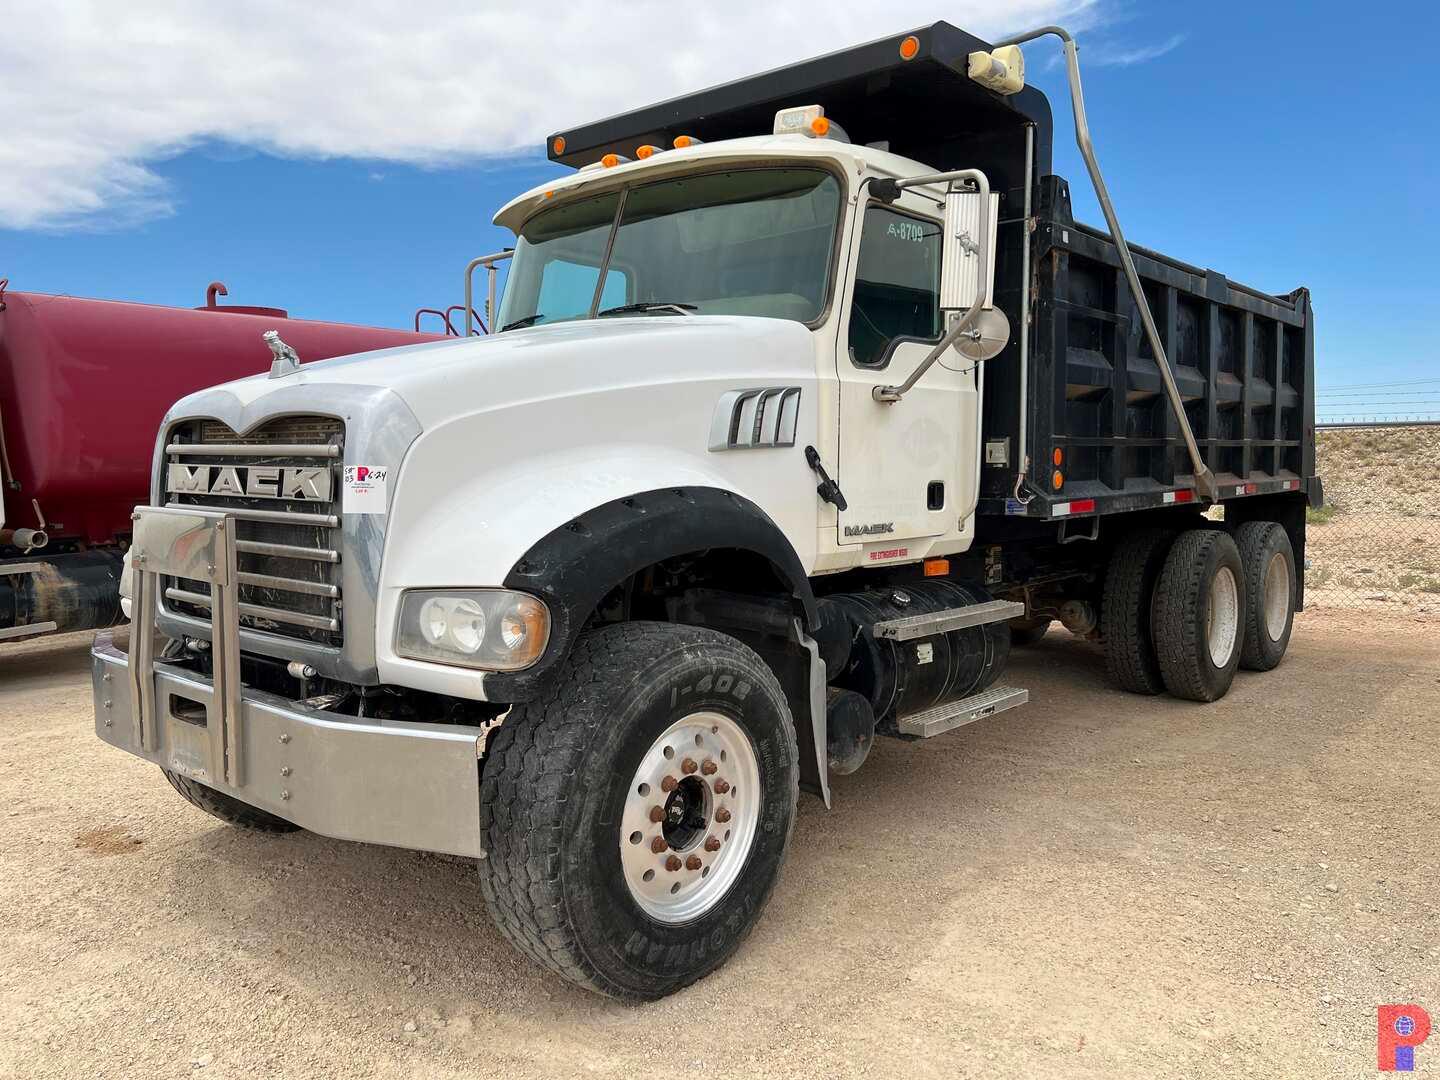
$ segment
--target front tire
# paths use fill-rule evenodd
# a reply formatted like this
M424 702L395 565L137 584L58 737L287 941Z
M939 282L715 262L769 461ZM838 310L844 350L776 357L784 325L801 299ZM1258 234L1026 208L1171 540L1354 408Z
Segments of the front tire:
M652 1000L674 992L720 967L750 931L775 885L793 824L798 793L798 756L793 724L783 691L763 660L739 641L708 629L657 623L627 623L590 631L577 641L563 675L543 698L517 705L491 735L481 783L482 893L501 932L520 950L573 983L622 1000Z

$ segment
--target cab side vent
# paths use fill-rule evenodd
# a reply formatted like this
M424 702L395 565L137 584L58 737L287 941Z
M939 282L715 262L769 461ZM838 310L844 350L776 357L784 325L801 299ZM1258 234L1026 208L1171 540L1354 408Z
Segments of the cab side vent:
M719 399L713 417L708 448L713 452L737 449L784 447L795 446L801 387L769 387L729 391Z

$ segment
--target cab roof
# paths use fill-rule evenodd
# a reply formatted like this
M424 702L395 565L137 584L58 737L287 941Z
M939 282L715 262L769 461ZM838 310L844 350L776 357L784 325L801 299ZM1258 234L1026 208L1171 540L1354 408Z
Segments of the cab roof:
M851 177L873 172L896 177L915 176L930 171L929 165L885 151L828 138L812 138L802 134L771 134L722 141L657 152L647 159L624 162L608 168L594 167L537 186L511 200L494 215L494 223L518 233L526 219L546 205L583 189L587 194L610 190L641 179L659 179L709 166L760 164L803 164L809 161L837 166Z

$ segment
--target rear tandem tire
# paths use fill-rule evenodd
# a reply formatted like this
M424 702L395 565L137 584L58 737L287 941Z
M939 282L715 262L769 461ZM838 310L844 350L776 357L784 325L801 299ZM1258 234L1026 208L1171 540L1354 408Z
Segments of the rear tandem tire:
M1293 550L1286 530L1276 522L1250 521L1242 524L1235 530L1235 538L1245 572L1247 596L1244 641L1241 656L1241 668L1257 671L1267 671L1276 667L1284 657L1292 631L1296 590L1296 572Z
M1037 616L1038 617L1012 619L1009 623L1011 632L1011 648L1019 648L1031 646L1039 642L1047 633L1052 621L1050 617Z
M698 627L634 621L588 631L575 643L562 676L539 698L517 705L490 737L481 782L480 825L485 855L478 865L485 904L499 929L520 951L573 983L621 1000L655 1000L698 980L724 963L754 926L778 878L795 817L799 771L795 732L785 695L765 661L733 637Z
M1232 536L1220 529L1195 529L1182 532L1172 545L1154 593L1151 618L1155 648L1166 689L1176 697L1201 702L1216 701L1228 691L1240 662L1245 622L1245 571Z
M1167 529L1145 529L1126 536L1115 547L1108 564L1102 595L1101 631L1108 673L1118 688L1137 694L1157 696L1165 687L1152 636L1151 617L1153 593L1175 534Z
M206 813L230 824L253 831L276 834L298 831L300 826L163 767L161 771L179 794L189 802Z

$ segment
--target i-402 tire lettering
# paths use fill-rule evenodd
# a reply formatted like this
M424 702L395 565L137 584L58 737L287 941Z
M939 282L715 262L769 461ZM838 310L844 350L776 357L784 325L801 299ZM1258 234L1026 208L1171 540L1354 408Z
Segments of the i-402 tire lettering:
M750 682L735 679L730 674L723 674L717 677L706 675L692 686L672 688L671 695L671 706L675 705L681 697L707 693L728 694L738 701L744 701L752 689Z

